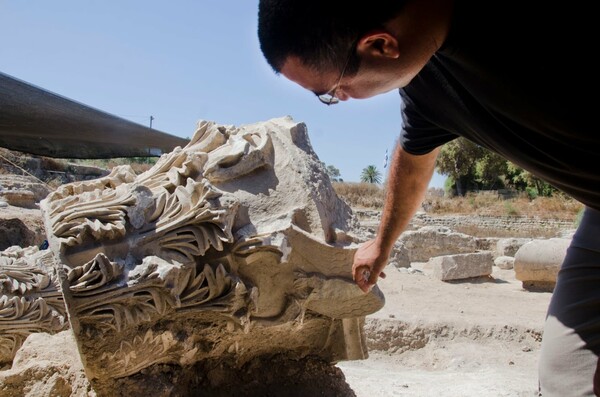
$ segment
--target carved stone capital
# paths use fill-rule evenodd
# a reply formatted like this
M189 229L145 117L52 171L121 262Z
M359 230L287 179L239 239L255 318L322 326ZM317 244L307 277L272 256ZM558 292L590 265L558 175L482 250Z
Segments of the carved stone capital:
M87 373L99 395L108 395L117 380L132 376L151 366L162 364L187 368L201 362L227 361L242 365L256 357L280 354L298 358L313 356L331 362L365 358L367 354L363 330L364 317L382 308L385 299L377 287L366 295L352 282L351 267L356 246L344 239L355 222L349 207L337 197L322 165L310 145L305 125L286 117L239 127L227 126L201 121L191 143L162 156L153 168L137 176L129 167L117 167L107 177L64 185L41 202L50 248L47 253L33 255L36 265L49 264L44 277L34 269L0 273L5 305L11 308L12 296L34 290L43 301L14 299L15 318L35 309L37 321L45 327L64 328L65 309ZM11 358L17 342L4 349ZM16 259L4 267L21 266Z

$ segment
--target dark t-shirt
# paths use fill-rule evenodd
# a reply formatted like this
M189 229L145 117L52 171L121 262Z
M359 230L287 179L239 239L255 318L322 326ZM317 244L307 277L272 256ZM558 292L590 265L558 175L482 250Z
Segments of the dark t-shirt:
M600 110L593 107L596 103L598 67L593 61L596 46L592 18L593 12L586 3L543 3L543 9L535 9L534 4L512 1L456 1L450 35L442 47L410 84L400 91L403 101L404 126L400 145L411 154L424 154L458 136L462 136L501 155L590 207L600 210L600 133L596 124Z

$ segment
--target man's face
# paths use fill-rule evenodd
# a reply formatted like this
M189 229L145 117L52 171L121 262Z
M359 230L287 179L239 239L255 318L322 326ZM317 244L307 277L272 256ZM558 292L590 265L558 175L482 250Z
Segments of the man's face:
M358 71L359 72L352 76L345 75L339 81L340 71L333 70L325 71L318 71L305 65L297 56L289 56L281 70L282 75L318 96L330 92L335 88L335 96L341 101L345 101L351 98L360 99L368 98L391 90L397 87L390 83L391 79L386 78L386 73L380 70L375 74L369 64L362 62Z

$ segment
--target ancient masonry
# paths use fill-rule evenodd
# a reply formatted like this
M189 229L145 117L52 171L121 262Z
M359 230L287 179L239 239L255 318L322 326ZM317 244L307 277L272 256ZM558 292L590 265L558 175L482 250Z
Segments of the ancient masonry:
M291 357L316 356L332 363L367 357L363 327L365 316L382 308L385 299L377 287L366 295L352 282L351 265L356 246L347 232L354 226L351 209L335 195L321 164L311 147L305 126L287 117L239 127L227 126L201 121L190 144L163 156L152 169L137 176L128 166L115 167L109 176L64 185L41 202L49 248L41 251L34 247L4 251L0 259L0 362L9 363L29 333L71 330L77 341L84 368L98 395L110 395L114 383L160 363L188 367L204 360L227 360L241 365L258 356L283 353Z

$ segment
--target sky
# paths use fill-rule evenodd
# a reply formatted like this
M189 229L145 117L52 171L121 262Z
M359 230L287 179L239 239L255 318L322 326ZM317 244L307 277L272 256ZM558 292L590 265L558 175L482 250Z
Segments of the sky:
M401 122L399 93L395 91L367 99L342 102L334 106L322 105L312 93L276 74L262 57L257 37L257 20L258 0L85 0L0 0L0 72L100 110L149 127L152 116L152 128L177 136L191 138L200 119L239 126L285 116L306 124L311 144L320 160L339 169L342 179L347 182L359 182L362 169L374 164L385 179L389 170L385 167L386 150L390 158L399 135ZM444 177L436 173L430 186L443 187Z

